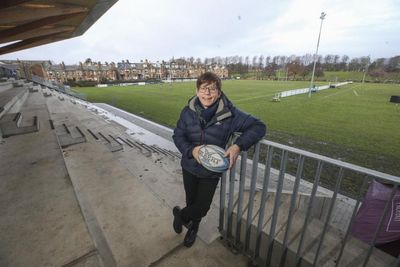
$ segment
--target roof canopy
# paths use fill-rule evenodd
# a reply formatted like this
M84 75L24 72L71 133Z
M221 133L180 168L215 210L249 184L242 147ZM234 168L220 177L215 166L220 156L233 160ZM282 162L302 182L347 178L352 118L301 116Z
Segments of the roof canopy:
M2 0L0 3L0 55L37 46L70 38L82 35L90 27L118 0L89 0L85 1L75 0L61 0L43 1L35 0L31 1L27 0Z

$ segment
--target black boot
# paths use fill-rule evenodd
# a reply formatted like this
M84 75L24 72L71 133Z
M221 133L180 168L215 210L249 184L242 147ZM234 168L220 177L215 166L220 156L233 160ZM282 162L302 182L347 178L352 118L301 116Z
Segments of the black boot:
M179 206L175 206L173 209L173 213L174 217L173 225L174 231L178 234L180 234L182 231L182 226L183 224L181 216L181 210Z
M191 247L194 243L196 239L199 226L200 222L200 220L195 220L197 221L192 221L192 225L189 227L184 239L184 246L189 247Z

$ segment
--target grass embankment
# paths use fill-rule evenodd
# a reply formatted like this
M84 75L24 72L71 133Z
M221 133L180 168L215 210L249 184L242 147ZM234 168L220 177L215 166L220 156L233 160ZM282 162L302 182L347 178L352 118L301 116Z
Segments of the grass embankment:
M308 87L309 82L287 82L234 80L236 81L223 81L223 90L235 105L242 110L255 115L268 124L269 132L268 139L338 159L398 176L400 175L400 108L389 102L390 95L400 95L400 86L392 84L353 84L335 89L324 90L313 94L310 99L306 94L285 98L279 103L271 102L271 98L278 92L292 89ZM187 83L161 84L141 86L97 88L74 88L79 92L87 94L88 101L107 103L130 112L150 119L170 127L174 127L182 108L195 91L195 83Z

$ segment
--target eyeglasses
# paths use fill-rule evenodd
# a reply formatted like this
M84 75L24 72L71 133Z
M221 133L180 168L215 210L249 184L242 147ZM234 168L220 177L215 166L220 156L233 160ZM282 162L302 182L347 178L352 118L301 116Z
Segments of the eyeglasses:
M208 91L212 94L214 94L218 92L218 90L216 86L215 85L211 85L209 86L200 86L198 90L198 91L202 93L206 93Z

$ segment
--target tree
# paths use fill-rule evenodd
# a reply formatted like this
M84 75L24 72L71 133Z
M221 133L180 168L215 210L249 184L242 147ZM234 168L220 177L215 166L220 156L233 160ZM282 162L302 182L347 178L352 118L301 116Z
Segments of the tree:
M368 74L370 76L376 79L381 78L383 78L386 74L385 70L383 68L379 67L380 68L369 69Z
M265 73L269 79L271 76L275 76L275 74L278 69L279 68L277 64L272 62L273 63L268 64L265 69Z
M317 62L316 65L315 72L315 76L318 77L322 77L324 76L324 72L322 64L319 62Z
M288 63L287 66L288 74L289 76L292 75L294 80L295 78L296 80L296 75L299 75L304 77L306 72L306 67L298 60L296 60L296 61Z
M274 56L272 60L273 63L277 65L279 65L279 56Z
M318 61L316 63L315 71L314 73L315 77L323 77L324 75L323 65ZM305 71L309 73L312 72L313 67L313 63L312 63L307 66Z
M271 58L272 57L268 56L265 58L265 67L267 67L269 65Z
M93 64L92 63L92 62L91 58L87 58L84 62L84 64L89 65Z
M288 61L288 57L286 56L280 56L279 59L279 64L278 64L281 68L285 66Z
M386 67L386 71L391 72L399 72L400 70L400 56L396 56L391 58L390 58L388 63Z
M194 61L194 57L190 57L189 60L190 64L193 65Z
M302 58L302 63L306 66L307 66L313 62L313 57L312 55L308 53L309 54L304 55Z
M264 56L262 55L260 55L258 61L258 66L261 70L263 68L264 60Z
M360 59L358 58L354 58L352 59L351 59L348 65L349 72L350 71L360 71L361 69Z
M196 60L196 64L199 65L203 64L202 63L201 59L198 57Z
M257 56L254 56L252 60L252 68L255 68L257 60Z
M349 59L349 56L345 55L343 55L341 59L340 65L339 66L339 70L343 71L347 70L347 63Z

